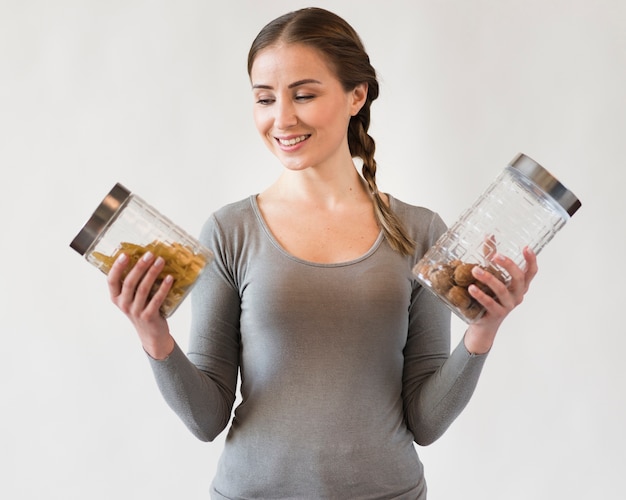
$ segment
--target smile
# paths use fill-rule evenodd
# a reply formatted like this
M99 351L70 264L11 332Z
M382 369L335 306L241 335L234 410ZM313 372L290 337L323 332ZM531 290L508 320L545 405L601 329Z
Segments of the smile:
M309 138L311 136L307 135L301 135L303 136L296 137L289 139L283 139L277 138L277 140L281 145L286 146L293 146Z

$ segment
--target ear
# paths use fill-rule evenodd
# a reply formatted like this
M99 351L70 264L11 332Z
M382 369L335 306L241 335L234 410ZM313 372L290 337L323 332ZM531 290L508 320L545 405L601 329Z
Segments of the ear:
M350 97L351 101L350 106L350 110L351 116L357 115L360 110L366 102L368 90L368 83L361 83L354 88L350 93Z

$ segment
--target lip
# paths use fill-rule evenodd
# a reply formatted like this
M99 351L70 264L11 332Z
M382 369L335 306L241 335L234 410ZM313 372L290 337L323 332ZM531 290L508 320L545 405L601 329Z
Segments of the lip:
M311 134L294 134L287 136L275 136L274 139L279 147L284 150L288 150L290 151L298 148L302 146L311 136Z

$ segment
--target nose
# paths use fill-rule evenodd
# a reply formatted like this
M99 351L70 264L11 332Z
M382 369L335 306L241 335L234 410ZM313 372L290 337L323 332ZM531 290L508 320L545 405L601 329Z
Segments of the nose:
M274 107L275 113L274 120L276 128L280 130L286 130L296 125L298 121L294 104L290 99L282 99L277 101Z

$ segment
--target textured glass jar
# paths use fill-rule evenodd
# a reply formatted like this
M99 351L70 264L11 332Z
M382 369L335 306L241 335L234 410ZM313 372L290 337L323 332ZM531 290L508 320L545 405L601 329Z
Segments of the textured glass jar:
M197 279L213 256L212 252L202 245L198 241L140 198L118 183L113 188L102 201L85 225L69 245L88 261L107 275L115 259L123 252L130 258L129 271L147 250L165 259L165 265L150 294L154 293L166 275L171 274L174 278L174 282L161 308L161 314L165 317L171 316L191 290Z
M414 273L420 283L446 303L451 310L467 323L472 323L484 315L484 308L471 297L467 289L473 283L481 286L472 276L471 268L478 264L507 284L510 279L509 274L492 260L496 253L502 254L513 260L520 268L525 268L523 249L527 246L537 254L551 240L581 205L580 201L556 179L540 165L524 154L518 154L477 200L436 243L415 266ZM488 288L484 287L484 292L492 293Z

